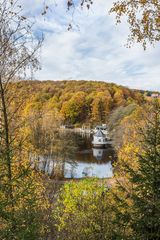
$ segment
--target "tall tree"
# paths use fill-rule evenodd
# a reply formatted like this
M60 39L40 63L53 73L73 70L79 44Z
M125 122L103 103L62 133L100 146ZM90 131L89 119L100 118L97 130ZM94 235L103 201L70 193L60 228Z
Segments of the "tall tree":
M41 40L35 39L32 29L33 24L22 14L22 9L21 5L18 5L19 1L13 1L4 0L0 2L0 175L1 183L0 194L1 198L0 207L0 215L1 227L0 234L3 239L34 239L38 238L38 228L35 215L38 217L38 211L36 207L37 202L37 197L39 198L41 191L36 194L36 188L39 189L38 185L30 170L30 163L27 161L28 157L24 144L26 136L22 130L22 116L18 113L23 104L22 100L23 96L18 96L17 89L13 81L18 81L21 77L25 75L27 68L32 70L38 67L37 52L41 44Z
M152 240L156 240L160 239L160 172L160 105L157 100L147 111L143 117L143 128L139 128L138 132L139 132L141 146L138 152L132 149L130 150L136 153L131 155L131 164L126 163L124 168L125 174L129 178L126 182L121 181L118 185L119 193L115 194L117 201L118 208L117 209L117 220L125 230L120 235L124 238L128 239L126 235L126 230L130 229L129 239L135 239L139 240L143 239ZM136 166L133 166L133 162L135 162Z

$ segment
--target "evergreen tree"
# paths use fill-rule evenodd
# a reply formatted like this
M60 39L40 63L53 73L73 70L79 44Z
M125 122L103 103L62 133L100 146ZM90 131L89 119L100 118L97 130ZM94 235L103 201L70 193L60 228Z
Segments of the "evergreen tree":
M118 234L125 239L150 240L156 240L160 239L160 105L158 101L156 101L147 112L144 117L145 125L143 129L139 129L140 134L142 142L142 147L141 152L137 153L138 167L136 170L126 164L126 173L129 177L129 185L132 186L131 188L123 184L119 184L120 188L119 195L116 195L118 205L116 213L117 215L117 221L121 226L123 225L126 230L122 233ZM135 159L130 159L133 161ZM123 198L122 196L123 191Z

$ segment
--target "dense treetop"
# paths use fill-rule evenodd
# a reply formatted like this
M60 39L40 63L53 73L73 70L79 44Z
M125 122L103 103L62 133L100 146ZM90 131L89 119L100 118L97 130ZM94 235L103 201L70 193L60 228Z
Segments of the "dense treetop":
M108 119L108 117L111 111L117 107L122 106L126 106L132 103L139 104L143 102L143 94L136 90L131 90L126 87L119 86L115 84L111 83L107 83L94 81L24 81L16 83L13 87L15 92L15 87L16 89L17 95L26 96L24 111L27 114L42 110L41 111L44 113L44 111L55 115L55 111L58 117L63 123L68 124L75 124L92 123L90 124L105 123Z

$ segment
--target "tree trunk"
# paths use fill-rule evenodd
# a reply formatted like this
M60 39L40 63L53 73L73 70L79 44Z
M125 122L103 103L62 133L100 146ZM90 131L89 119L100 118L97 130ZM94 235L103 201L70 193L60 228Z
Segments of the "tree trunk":
M4 150L3 154L7 167L8 185L8 193L9 199L11 202L12 210L14 210L13 195L12 180L12 176L11 159L11 151L9 139L9 130L8 117L6 103L5 99L5 95L3 86L2 81L2 77L0 74L0 95L2 107L2 116L1 116L4 122L3 132L4 136Z

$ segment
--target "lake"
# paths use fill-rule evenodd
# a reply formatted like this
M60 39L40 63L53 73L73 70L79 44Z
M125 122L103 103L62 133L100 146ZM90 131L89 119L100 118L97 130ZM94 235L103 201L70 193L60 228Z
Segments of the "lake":
M66 131L61 132L57 132L54 138L54 140L49 149L47 153L43 154L43 153L37 156L32 156L33 161L36 168L41 171L47 174L52 178L59 179L79 179L87 177L109 178L113 176L113 168L112 163L116 158L114 150L112 146L108 145L104 148L93 148L92 144L91 144L93 136L91 135L87 135L79 133L75 133L70 131Z

